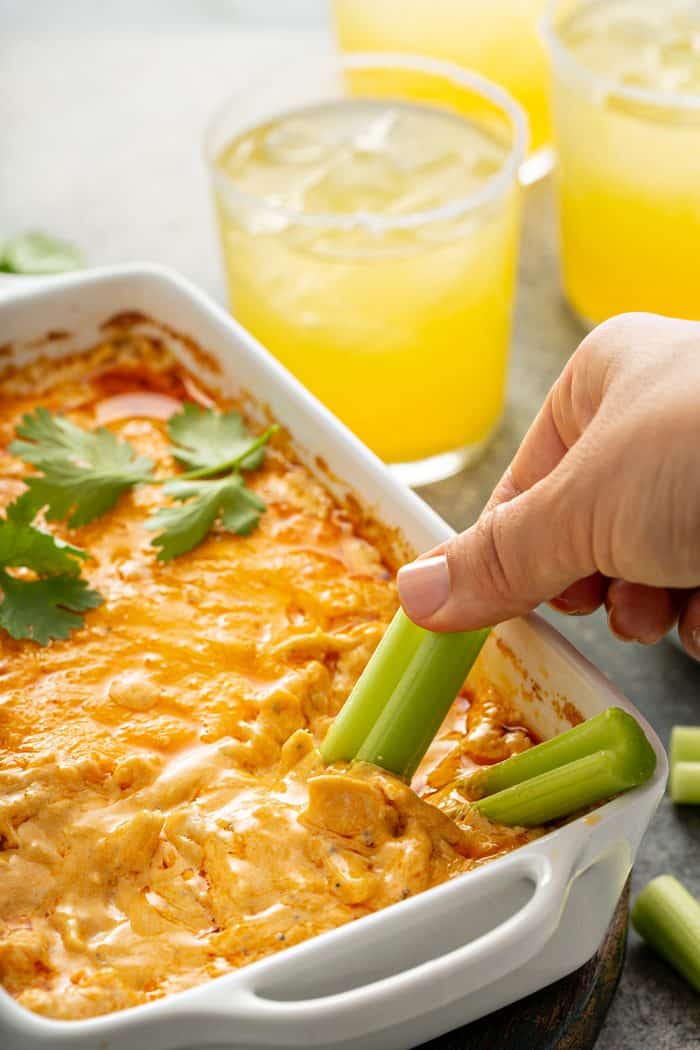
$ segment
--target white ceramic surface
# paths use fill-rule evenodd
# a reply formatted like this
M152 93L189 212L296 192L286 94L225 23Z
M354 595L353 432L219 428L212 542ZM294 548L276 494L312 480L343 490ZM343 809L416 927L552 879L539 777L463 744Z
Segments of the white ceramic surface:
M535 615L503 624L492 635L480 658L481 672L516 695L530 725L546 738L567 727L565 699L588 717L615 703L628 709L641 721L658 756L657 770L650 782L506 857L354 923L318 937L234 973L161 1001L91 1020L60 1022L31 1015L0 989L0 1045L7 1050L167 1050L190 1048L320 1047L326 1050L401 1050L416 1045L537 990L580 966L595 952L607 928L642 837L664 790L667 760L655 732L603 676L551 627ZM451 529L411 492L398 484L378 460L220 308L175 274L149 266L128 266L28 283L0 294L0 345L11 345L13 358L24 361L36 355L58 356L94 344L105 321L121 312L139 312L169 327L172 346L198 372L204 368L175 333L190 337L219 362L223 371L216 381L229 391L246 390L290 430L310 465L320 453L328 469L419 551L448 537ZM69 334L46 342L47 332Z

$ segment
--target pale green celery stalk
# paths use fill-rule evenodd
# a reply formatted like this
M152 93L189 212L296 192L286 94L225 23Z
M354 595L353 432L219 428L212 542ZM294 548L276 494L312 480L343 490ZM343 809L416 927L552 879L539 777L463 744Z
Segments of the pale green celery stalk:
M495 823L510 826L536 826L564 817L612 796L632 786L621 773L620 766L613 752L599 751L566 764L480 800L474 804L478 811Z
M695 762L700 763L700 726L674 726L671 733L670 762L672 766L678 762Z
M402 676L417 650L426 632L411 621L400 609L396 614L341 710L331 726L321 747L322 757L326 763L354 759L368 734L391 697Z
M669 875L662 875L652 880L639 894L634 904L631 915L632 924L642 938L661 954L696 990L700 993L700 901L693 897L678 880Z
M643 731L634 718L620 709L613 708L524 753L506 760L488 771L491 776L466 779L460 787L468 798L475 778L481 797L475 804L477 810L494 822L506 825L534 826L565 817L642 783L654 773L656 756ZM493 783L507 786L492 792Z
M700 761L691 762L677 761L671 765L670 782L670 787L672 802L680 804L700 804Z
M463 683L487 636L488 631L435 634L417 626L399 610L327 735L320 751L326 763L357 759L379 765L407 779L411 777L430 744Z
M426 753L488 636L489 628L472 632L436 633L420 629L420 641L408 660L402 660L400 676L374 724L356 754L358 760L375 764L409 781ZM404 654L395 653L397 665Z
M634 718L622 709L612 707L549 740L476 773L464 780L460 786L468 798L480 798L506 789L598 751L612 751L628 757L627 774L634 782L641 782L653 773L657 761L643 731ZM640 780L634 781L635 771Z

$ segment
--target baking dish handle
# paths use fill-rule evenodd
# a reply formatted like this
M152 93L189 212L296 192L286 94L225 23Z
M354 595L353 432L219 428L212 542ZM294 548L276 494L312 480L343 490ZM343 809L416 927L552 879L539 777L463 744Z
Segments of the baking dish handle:
M352 938L354 923L339 932L348 935L343 943L337 932L332 944L316 940L313 953L300 954L313 943L301 946L292 956L279 955L246 984L207 1002L210 1008L218 1005L251 1044L261 1046L330 1046L342 1040L358 1039L382 1028L402 1024L426 1012L444 1007L521 967L545 945L558 925L573 867L573 858L557 857L554 864L546 854L523 852L469 874L470 890L458 880L444 886L447 898L453 895L461 908L467 902L483 911L526 880L532 887L524 904L485 932L443 954L431 952L431 944L455 937L455 905L448 899L420 947L413 942L410 954L421 953L424 960L403 971L400 949L386 966L390 975L363 981L356 964L346 988L328 995L313 996L314 973L332 977L334 986L343 981L335 976L350 956L373 964L372 941L366 925L361 937ZM381 939L392 938L392 927L405 943L410 916L400 905L382 914Z

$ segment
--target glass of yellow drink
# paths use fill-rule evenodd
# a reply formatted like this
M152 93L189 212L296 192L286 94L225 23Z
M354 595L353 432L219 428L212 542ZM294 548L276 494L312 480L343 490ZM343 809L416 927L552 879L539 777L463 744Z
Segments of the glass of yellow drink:
M529 117L532 154L523 166L521 177L524 182L533 181L551 168L553 153L550 147L551 129L547 54L538 29L548 0L390 0L333 0L336 32L340 47L349 51L410 52L452 61L477 72L504 87L526 111Z
M502 90L461 69L429 59L367 54L305 62L227 104L209 125L206 146L233 313L259 340L410 484L426 483L459 470L483 448L502 415L519 229L518 169L527 147L526 121L520 109Z
M552 54L563 280L569 302L584 321L595 324L616 313L633 310L650 311L696 319L700 318L700 4L695 0L559 0L551 4L544 26Z

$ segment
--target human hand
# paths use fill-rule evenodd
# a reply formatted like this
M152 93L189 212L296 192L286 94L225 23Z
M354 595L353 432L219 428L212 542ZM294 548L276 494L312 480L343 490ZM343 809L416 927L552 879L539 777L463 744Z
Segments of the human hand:
M678 622L680 637L688 653L700 659L700 324L645 314L628 314L606 321L587 336L567 364L475 526L399 570L399 594L406 613L418 624L435 631L474 630L525 613L544 601L567 614L587 614L605 602L611 630L621 639L653 644Z

